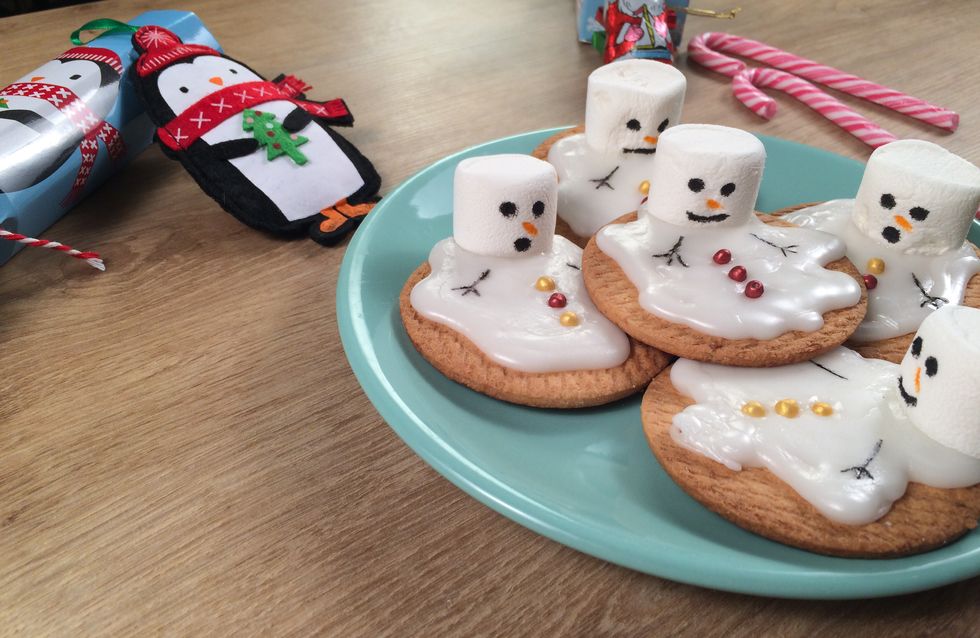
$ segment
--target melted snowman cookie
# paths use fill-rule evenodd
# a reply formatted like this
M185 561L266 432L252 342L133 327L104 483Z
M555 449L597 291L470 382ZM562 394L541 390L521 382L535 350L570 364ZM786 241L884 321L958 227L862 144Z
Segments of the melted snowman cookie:
M775 365L808 359L845 341L863 317L862 288L851 265L844 259L845 247L841 240L824 232L761 223L753 213L765 159L765 150L757 138L743 131L710 125L681 125L668 130L660 139L650 198L639 212L638 220L604 226L587 248L584 261L587 286L603 313L635 338L685 358L747 366Z
M589 75L584 133L575 131L558 134L541 145L533 154L554 164L559 178L558 214L574 235L571 239L581 244L604 225L626 213L635 211L647 195L653 160L659 137L669 127L679 122L686 86L685 76L672 66L649 60L633 59L620 61L600 67Z
M414 272L404 287L400 299L401 317L412 343L429 362L449 378L495 398L537 407L580 407L610 402L641 390L667 363L667 355L634 342L598 312L586 293L581 273L581 249L562 237L554 237L557 181L554 169L546 162L524 155L499 155L466 159L457 166L454 182L453 236L436 243L427 262Z
M853 343L864 344L913 333L928 314L947 304L962 304L969 281L980 272L980 261L971 245L963 241L959 247L937 255L907 254L895 246L886 246L868 237L852 223L854 200L834 200L785 215L784 219L799 226L833 233L846 243L848 259L864 272L868 291L868 314L850 339Z

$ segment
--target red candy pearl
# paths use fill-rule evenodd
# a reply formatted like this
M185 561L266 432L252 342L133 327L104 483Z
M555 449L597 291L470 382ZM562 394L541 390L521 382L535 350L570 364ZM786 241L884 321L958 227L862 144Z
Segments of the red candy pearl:
M744 293L747 297L754 299L762 296L764 292L764 287L762 283L756 280L752 280L747 283Z
M876 288L878 284L878 280L874 275L870 274L865 274L863 277L865 285L868 290L872 290Z
M726 249L720 249L713 255L713 259L714 263L721 265L727 264L732 260L732 255L730 251Z
M735 266L730 270L728 274L729 278L737 282L743 282L747 277L747 273L746 269L742 266Z
M556 292L551 295L548 299L548 305L553 308L563 308L566 306L567 302L566 296L561 293Z

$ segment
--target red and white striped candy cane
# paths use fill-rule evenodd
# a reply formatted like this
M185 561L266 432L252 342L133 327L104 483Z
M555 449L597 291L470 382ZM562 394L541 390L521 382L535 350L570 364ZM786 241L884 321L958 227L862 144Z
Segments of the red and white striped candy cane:
M93 267L101 271L105 271L105 266L99 254L94 252L84 252L72 248L59 242L42 239L31 238L24 235L1 229L0 230L0 238L24 244L35 247L47 248L62 252L67 255L84 261Z
M955 131L960 120L957 113L847 73L783 51L757 41L725 33L709 32L695 37L687 48L692 60L708 68L737 79L733 84L737 98L762 117L771 118L776 112L775 102L756 88L747 88L754 80L763 85L785 90L833 121L845 121L854 126L848 131L872 146L883 145L883 134L891 136L887 132L805 81L794 77L792 81L772 69L749 69L743 61L724 55L718 51L732 53L761 62L846 93L877 103L895 111L950 131Z

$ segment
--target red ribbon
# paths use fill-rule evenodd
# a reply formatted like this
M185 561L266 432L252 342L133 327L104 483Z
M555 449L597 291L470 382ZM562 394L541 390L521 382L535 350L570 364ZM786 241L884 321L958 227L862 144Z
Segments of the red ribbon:
M15 83L0 90L0 96L20 96L44 100L58 109L80 130L84 137L79 146L82 161L71 191L60 204L67 207L80 195L94 166L99 150L98 140L101 139L106 146L111 160L117 160L126 154L125 144L118 130L94 114L74 92L62 86L43 83Z
M349 117L350 113L342 99L336 99L321 103L296 98L310 87L293 76L287 76L278 83L259 81L237 84L225 87L200 99L164 126L157 130L157 135L163 144L174 151L186 149L205 134L229 118L255 106L272 101L281 100L289 101L317 117L332 118Z

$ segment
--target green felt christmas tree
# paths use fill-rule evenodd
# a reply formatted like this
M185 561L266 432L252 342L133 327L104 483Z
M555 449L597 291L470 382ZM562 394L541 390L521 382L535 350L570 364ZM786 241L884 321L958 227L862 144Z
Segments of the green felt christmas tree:
M307 138L285 130L274 114L246 109L243 112L243 130L251 132L260 145L266 147L268 159L273 160L279 156L286 155L298 165L304 165L308 160L298 147L308 142Z

